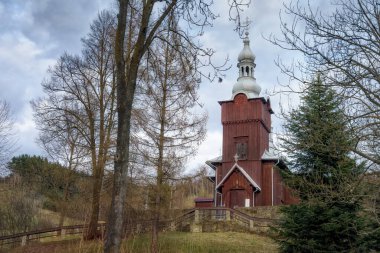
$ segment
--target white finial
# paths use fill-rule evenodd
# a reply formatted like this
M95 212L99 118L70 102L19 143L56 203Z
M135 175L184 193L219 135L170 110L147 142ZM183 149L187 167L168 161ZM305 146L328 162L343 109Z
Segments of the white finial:
M234 155L235 164L236 162L237 164L238 160L239 157L237 153Z

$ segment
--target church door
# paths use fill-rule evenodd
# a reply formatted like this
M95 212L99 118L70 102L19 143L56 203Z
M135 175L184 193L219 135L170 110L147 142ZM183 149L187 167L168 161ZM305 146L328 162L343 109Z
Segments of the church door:
M231 208L238 207L244 207L245 203L245 196L246 198L245 190L243 189L232 189L234 190L230 190L230 206Z

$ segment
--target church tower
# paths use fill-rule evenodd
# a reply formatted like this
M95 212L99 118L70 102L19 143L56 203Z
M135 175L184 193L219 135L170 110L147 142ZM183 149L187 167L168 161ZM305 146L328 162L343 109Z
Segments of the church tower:
M215 172L214 182L215 186L215 193L213 201L213 206L240 207L266 206L284 204L292 202L289 192L283 185L279 170L287 168L274 150L271 138L271 116L273 112L270 105L270 101L260 96L261 88L257 83L254 75L255 69L255 56L250 47L248 32L246 32L243 40L244 46L238 57L238 65L239 75L237 81L233 87L231 99L218 102L221 106L221 121L223 128L223 137L222 156L206 162Z

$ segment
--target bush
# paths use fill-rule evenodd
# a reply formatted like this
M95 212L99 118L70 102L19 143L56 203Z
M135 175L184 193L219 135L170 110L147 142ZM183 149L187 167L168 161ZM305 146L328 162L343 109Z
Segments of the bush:
M2 204L0 207L0 215L1 219L0 226L0 234L5 235L12 234L29 231L36 227L37 223L36 217L39 205L39 201L34 199L32 193L32 196L23 191L18 191L14 190L5 192L1 198Z

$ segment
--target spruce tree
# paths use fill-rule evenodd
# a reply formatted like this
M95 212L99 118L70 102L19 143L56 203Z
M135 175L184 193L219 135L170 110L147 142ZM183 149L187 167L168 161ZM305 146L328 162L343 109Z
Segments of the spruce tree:
M362 204L357 196L357 180L362 170L362 166L357 166L350 154L354 144L351 132L347 126L342 108L342 104L334 90L324 85L319 77L307 87L305 95L301 97L301 104L297 110L292 110L284 127L287 133L286 137L282 138L282 146L288 155L290 172L284 172L285 181L298 195L301 202L297 205L282 207L283 218L279 224L280 244L283 252L347 252L359 250L360 246L360 231L362 222L358 215Z

